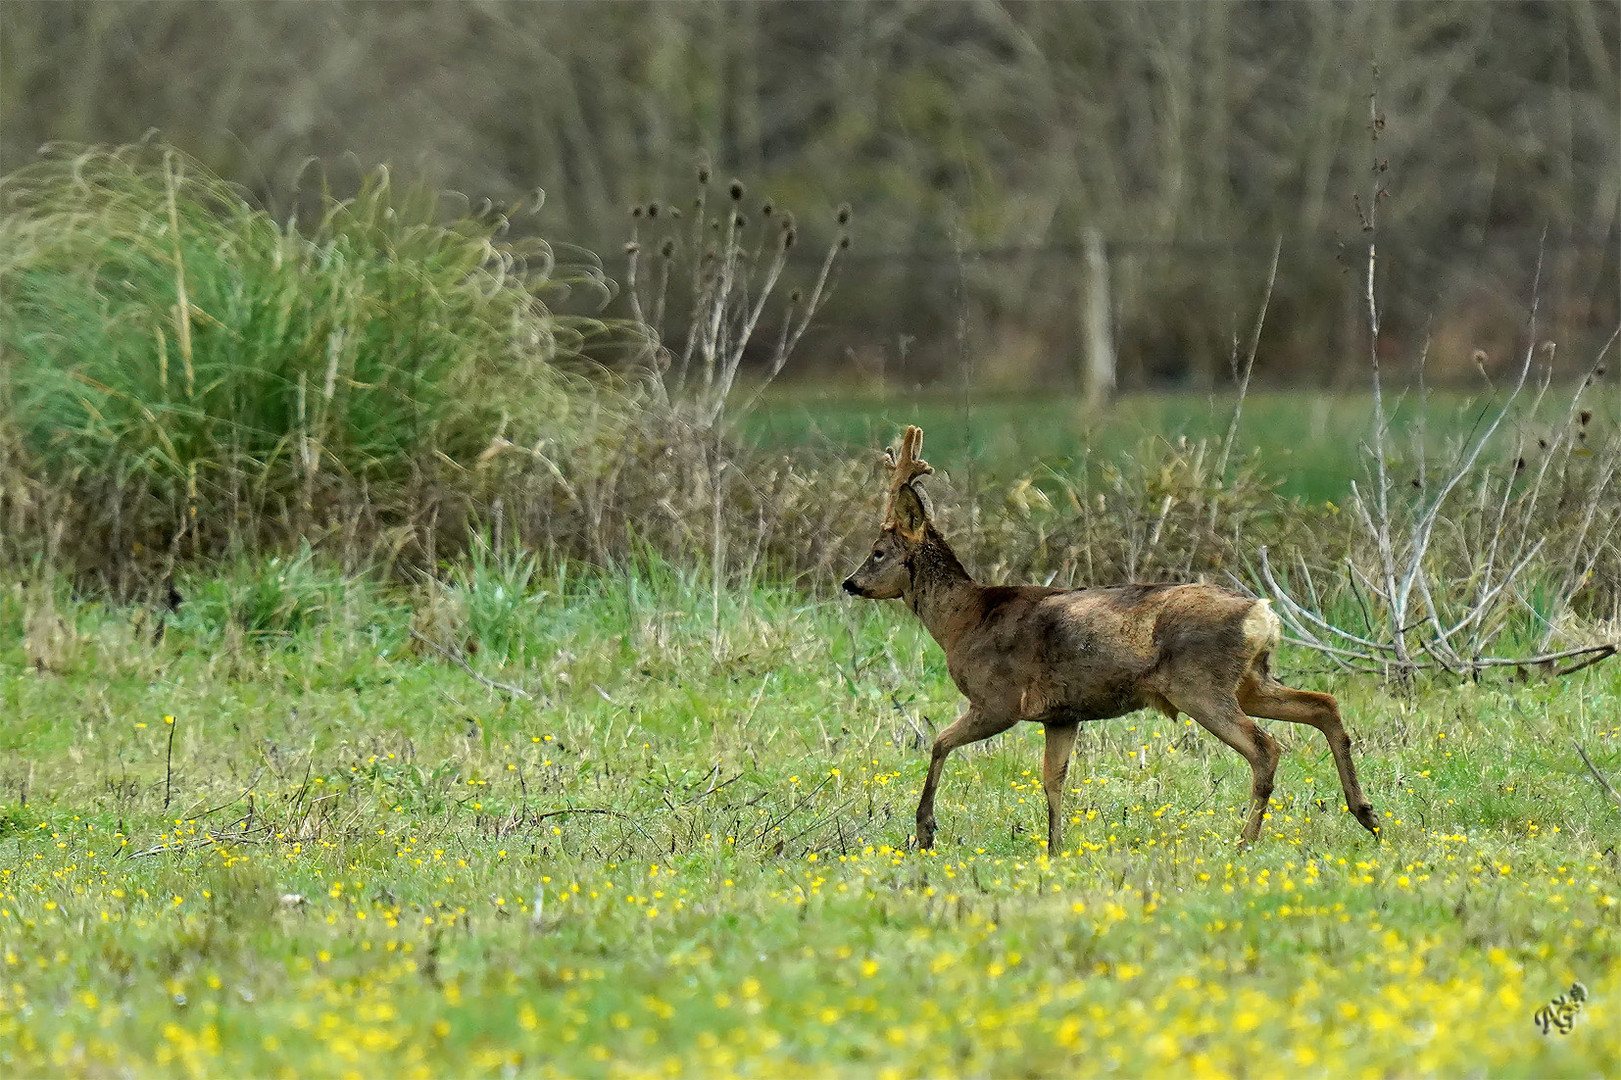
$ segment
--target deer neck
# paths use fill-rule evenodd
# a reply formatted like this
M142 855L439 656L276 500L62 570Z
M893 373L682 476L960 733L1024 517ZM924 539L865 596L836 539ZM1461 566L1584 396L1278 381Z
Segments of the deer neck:
M977 608L981 586L975 583L949 545L930 525L922 544L911 554L911 583L902 597L941 647L947 650L963 630L966 613Z

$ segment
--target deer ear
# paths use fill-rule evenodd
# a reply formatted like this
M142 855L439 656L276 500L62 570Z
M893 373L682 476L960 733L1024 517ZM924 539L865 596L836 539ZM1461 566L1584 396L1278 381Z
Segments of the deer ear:
M898 490L894 505L894 514L897 527L902 536L906 539L914 542L922 539L931 516L926 496L910 484L904 484Z

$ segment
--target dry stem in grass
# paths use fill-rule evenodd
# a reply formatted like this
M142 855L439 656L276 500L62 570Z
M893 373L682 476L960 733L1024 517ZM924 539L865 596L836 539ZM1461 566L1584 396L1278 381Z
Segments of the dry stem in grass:
M697 169L698 192L687 220L679 209L654 202L632 208L632 234L627 246L627 290L633 313L648 335L643 360L655 398L678 417L706 431L744 417L783 368L827 298L838 256L849 247L850 210L842 206L836 214L837 228L808 290L792 289L782 311L775 339L760 355L765 367L754 392L741 404L731 401L739 374L768 305L787 270L800 233L792 215L768 202L745 210L746 187L734 178L721 196L711 197L711 171L706 163Z

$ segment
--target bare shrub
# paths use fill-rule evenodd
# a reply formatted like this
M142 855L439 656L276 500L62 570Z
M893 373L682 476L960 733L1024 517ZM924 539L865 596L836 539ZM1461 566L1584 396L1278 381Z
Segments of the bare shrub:
M1429 403L1422 381L1429 345L1419 354L1419 404L1415 424L1403 434L1393 431L1386 414L1381 358L1378 225L1389 167L1378 146L1385 124L1375 93L1370 94L1371 181L1366 198L1356 202L1366 240L1364 291L1374 421L1366 446L1366 483L1352 485L1352 537L1341 566L1325 567L1297 547L1279 569L1262 546L1258 574L1295 639L1349 667L1378 672L1406 684L1421 670L1473 677L1492 667L1540 665L1559 675L1621 651L1618 640L1556 643L1561 622L1577 608L1596 567L1614 560L1614 533L1621 520L1621 440L1594 437L1584 400L1606 369L1605 358L1621 329L1614 333L1570 392L1566 421L1537 435L1536 416L1554 381L1554 344L1540 339L1538 320L1542 263L1538 259L1521 358L1511 385L1487 401L1472 432L1441 456L1430 456L1425 441Z
M775 339L762 348L753 343L801 233L792 214L769 200L749 202L746 184L734 178L715 194L709 164L696 168L697 193L685 218L680 208L652 201L632 208L633 233L626 247L628 296L636 319L646 333L646 347L639 359L656 404L672 411L673 417L707 431L746 414L782 370L827 298L836 261L849 244L850 209L845 205L836 212L837 228L809 287L794 288L774 315ZM761 368L746 400L733 400L745 359L752 356Z

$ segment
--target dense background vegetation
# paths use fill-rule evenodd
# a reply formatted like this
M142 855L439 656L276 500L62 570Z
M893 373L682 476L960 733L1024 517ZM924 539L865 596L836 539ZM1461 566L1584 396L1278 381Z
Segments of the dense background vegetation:
M1068 380L1078 361L1082 230L1095 228L1109 244L1116 338L1126 385L1224 382L1231 343L1263 287L1274 236L1284 240L1262 376L1301 385L1361 386L1356 245L1361 229L1351 202L1368 172L1371 72L1377 62L1390 200L1385 204L1388 359L1411 365L1429 328L1432 378L1477 379L1473 350L1510 365L1541 234L1548 231L1544 324L1572 355L1588 355L1618 319L1621 15L1608 0L1543 3L660 3L327 3L316 14L300 3L6 3L0 4L0 171L24 165L45 140L129 143L153 127L281 216L314 198L305 159L316 157L354 186L341 161L388 162L435 187L506 205L543 188L540 235L602 253L617 277L628 206L681 191L699 150L822 228L840 200L860 208L860 227L835 303L797 370L843 369L898 388L929 380L1019 388Z

